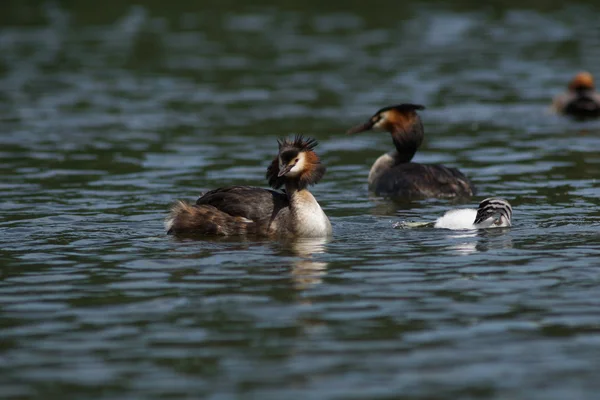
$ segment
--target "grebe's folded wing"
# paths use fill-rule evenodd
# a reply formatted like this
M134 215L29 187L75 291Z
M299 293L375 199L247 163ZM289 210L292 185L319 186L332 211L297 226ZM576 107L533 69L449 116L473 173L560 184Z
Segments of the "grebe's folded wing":
M288 205L288 201L287 196L283 193L271 190L247 186L233 186L213 190L206 193L196 201L196 205L210 205L232 216L240 216L255 221L271 217L274 211L279 209Z

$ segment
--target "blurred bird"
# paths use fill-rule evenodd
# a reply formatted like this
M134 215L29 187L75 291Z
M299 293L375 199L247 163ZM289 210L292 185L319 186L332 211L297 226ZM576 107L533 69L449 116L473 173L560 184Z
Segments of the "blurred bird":
M555 112L567 115L581 119L594 118L600 117L600 93L596 92L595 89L593 76L588 72L579 72L571 81L568 87L568 91L555 97L553 101L552 108Z

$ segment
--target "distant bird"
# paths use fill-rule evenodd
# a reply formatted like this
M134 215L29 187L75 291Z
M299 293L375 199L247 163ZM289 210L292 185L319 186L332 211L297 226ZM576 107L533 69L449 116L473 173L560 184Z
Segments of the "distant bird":
M559 95L554 98L552 108L559 113L583 119L600 117L600 93L596 92L595 89L593 76L588 72L579 72L572 80L569 84L567 92Z
M448 211L434 222L427 222L423 223L417 222L406 222L394 224L394 227L405 227L409 228L416 227L430 227L457 230L465 230L482 229L498 227L510 227L512 223L512 208L508 201L498 198L487 198L480 203L477 209L456 209Z
M349 129L347 133L352 134L370 130L386 131L391 134L395 149L379 157L372 166L368 178L368 189L379 195L401 198L462 197L469 197L475 193L475 189L470 180L457 169L435 164L422 164L410 162L423 141L424 133L422 122L416 111L425 109L423 105L409 104L400 104L379 109L367 122Z
M268 167L266 177L270 186L276 190L285 185L285 192L245 186L225 187L210 191L200 197L194 206L181 201L175 204L164 223L168 234L194 233L205 235L219 235L223 236L251 234L272 237L325 237L331 235L332 229L330 222L318 203L308 189L309 185L316 184L324 176L326 169L314 151L317 144L316 140L298 135L292 140L278 141L279 147L278 154Z

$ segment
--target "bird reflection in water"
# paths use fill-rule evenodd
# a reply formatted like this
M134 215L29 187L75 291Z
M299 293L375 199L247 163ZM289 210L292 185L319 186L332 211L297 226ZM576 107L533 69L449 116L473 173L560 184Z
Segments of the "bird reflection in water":
M448 249L460 255L467 255L477 253L486 252L490 250L509 249L513 247L512 239L509 233L511 229L505 228L497 228L495 229L477 230L457 232L452 232L445 237L453 242Z
M296 289L303 290L315 285L322 283L322 278L326 275L327 262L314 260L315 255L326 253L326 245L330 240L330 238L324 237L319 238L298 238L287 240L284 242L280 242L282 246L280 249L300 258L293 261L291 265L291 275Z

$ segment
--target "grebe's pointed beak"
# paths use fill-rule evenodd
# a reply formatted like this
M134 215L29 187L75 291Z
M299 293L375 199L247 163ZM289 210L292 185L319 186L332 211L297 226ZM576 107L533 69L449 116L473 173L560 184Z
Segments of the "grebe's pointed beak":
M293 167L293 165L289 165L281 165L278 173L278 177L281 177L288 173Z
M373 128L374 123L370 120L366 122L366 123L358 125L350 129L345 133L349 134L354 134L370 130Z

